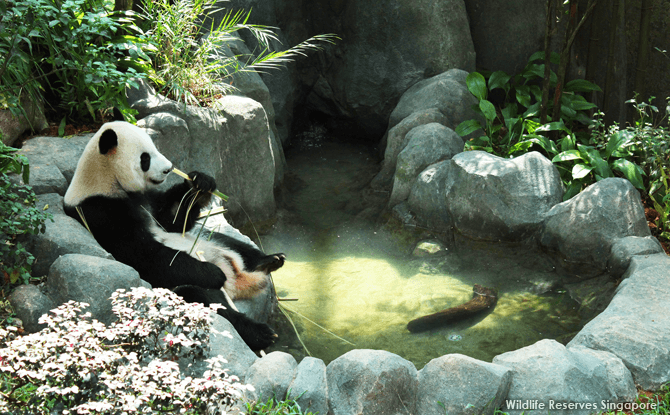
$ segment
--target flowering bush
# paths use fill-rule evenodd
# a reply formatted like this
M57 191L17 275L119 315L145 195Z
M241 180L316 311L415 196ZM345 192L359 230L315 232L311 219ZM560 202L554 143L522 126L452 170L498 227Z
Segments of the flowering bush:
M157 289L133 288L130 293L120 289L112 295L113 311L119 319L108 327L92 318L89 313L81 313L87 304L70 301L41 318L40 322L48 326L40 332L18 338L11 329L0 329L0 368L2 384L0 390L0 412L27 413L127 414L160 412L190 414L224 414L249 386L240 384L237 378L229 375L221 368L222 358L209 359L210 369L200 378L192 378L180 372L178 359L204 357L211 328L209 324L210 314L216 307L207 308L200 304L186 303L169 290Z

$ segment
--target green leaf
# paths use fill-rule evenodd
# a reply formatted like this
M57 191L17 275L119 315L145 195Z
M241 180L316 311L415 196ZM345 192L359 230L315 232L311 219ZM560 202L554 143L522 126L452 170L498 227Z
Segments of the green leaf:
M488 83L489 91L498 88L503 88L506 92L510 90L510 86L508 83L511 77L502 71L496 71L489 77Z
M638 189L644 191L645 189L642 177L639 172L638 167L633 163L625 159L616 159L612 164L612 168L622 173L626 179L627 179Z
M480 99L479 107L482 112L488 121L492 121L495 120L496 116L496 111L494 106L491 102L484 99Z
M621 130L612 134L609 139L606 146L605 151L605 158L609 159L609 157L615 154L621 154L628 153L625 149L634 143L635 135L631 132L626 130L622 131Z
M560 120L560 121L548 123L541 126L536 129L536 131L544 132L547 131L563 131L569 133L571 131L567 128L562 120Z
M572 174L573 178L578 179L580 179L588 175L595 167L596 166L590 166L585 164L579 163L580 164L575 164L572 169Z
M478 120L472 119L471 120L467 120L460 123L457 127L455 131L458 134L462 137L470 134L478 130L483 128Z
M586 80L582 79L576 79L566 83L564 90L566 92L586 92L597 91L602 92L601 88L595 84Z
M583 160L582 156L578 150L567 150L569 151L564 151L555 156L552 160L552 164L553 163L560 161L579 160Z
M576 99L578 100L573 100L569 105L573 110L577 111L581 111L588 110L594 108L598 107L597 106L596 104L585 101L580 100Z
M503 119L514 118L517 116L518 112L518 108L516 104L513 103L508 105L500 111L503 117Z
M60 122L58 130L58 135L59 137L63 137L64 135L66 123L66 117L63 117L61 121Z
M516 98L519 103L523 106L527 108L530 106L531 99L530 90L528 86L522 85L517 87L516 88Z
M479 100L483 100L487 97L487 93L486 82L484 76L477 72L472 72L467 76L466 81L467 86L470 92Z

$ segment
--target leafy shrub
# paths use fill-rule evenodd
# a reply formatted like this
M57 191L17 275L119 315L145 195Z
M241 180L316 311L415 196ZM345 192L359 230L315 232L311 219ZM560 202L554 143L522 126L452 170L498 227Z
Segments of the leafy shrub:
M24 183L29 183L29 167L27 157L15 154L17 150L2 143L0 134L0 253L0 264L4 270L2 275L3 281L14 283L21 281L27 283L30 277L30 273L34 258L17 239L23 234L34 234L45 231L45 221L52 218L50 213L40 211L35 205L36 197L31 187L26 185L17 184L9 180L8 173L14 173L22 176Z
M210 359L210 370L206 371L203 378L189 377L180 372L177 359L203 357L210 334L209 317L212 309L193 303L187 304L168 289L133 288L131 292L118 291L112 295L113 311L119 320L108 326L90 318L90 313L80 313L87 304L71 302L62 305L40 320L48 327L38 333L17 337L8 330L0 330L0 372L4 373L0 403L0 411L17 411L11 413L90 413L103 414L160 412L194 414L211 414L222 413L234 403L249 386L240 384L236 377L228 375L220 366L221 359Z
M650 204L660 215L655 225L659 231L659 236L666 240L670 240L670 105L670 97L666 99L665 111L659 111L659 108L652 104L654 97L650 97L649 103L639 102L635 98L626 102L633 104L639 117L635 124L620 132L616 126L612 129L615 134L624 134L629 137L633 143L631 147L634 157L646 176L644 188Z
M274 398L270 398L265 402L261 401L255 402L246 402L246 413L249 415L313 415L313 412L303 412L298 403L294 400L290 400L278 401Z
M211 18L201 18L222 10L216 8L217 0L142 0L143 16L145 34L143 38L151 47L147 49L153 69L151 77L159 92L175 100L189 104L209 103L214 99L235 89L233 85L233 78L236 73L247 71L251 72L277 67L311 50L316 50L320 48L317 43L326 42L332 43L336 37L331 35L321 35L313 37L285 51L270 52L270 41L279 41L270 27L248 23L251 12L236 12L228 11L216 25ZM235 33L242 30L250 32L261 48L257 56L232 55L223 51L230 45L242 40Z
M477 120L466 120L455 129L462 137L481 129L486 135L466 142L466 150L484 150L502 157L515 157L536 148L551 159L558 169L566 189L564 200L571 198L588 185L602 179L615 176L615 172L628 179L640 190L644 190L641 167L634 163L634 140L632 135L624 132L597 133L604 127L600 113L594 121L585 113L596 106L584 99L578 92L600 91L597 86L585 80L574 80L566 83L561 98L561 118L542 124L539 119L542 92L538 84L545 71L544 64L533 63L544 58L544 52L538 52L531 57L526 67L519 75L512 77L501 71L492 73L487 80L481 74L474 72L468 75L466 82L469 90L480 102L474 110L483 116L484 124ZM505 94L502 107L499 111L487 98L490 91L501 88ZM556 75L550 70L550 89L556 86ZM592 135L587 126L597 132ZM552 55L552 60L556 60L558 55Z
M484 124L479 120L467 120L460 124L455 131L463 137L481 129L485 135L466 142L466 148L470 150L482 150L506 157L524 153L534 144L549 145L536 131L541 125L539 121L542 92L538 82L544 77L545 65L534 62L544 59L544 52L538 52L531 56L527 65L521 73L513 77L500 70L488 75L488 81L482 74L475 72L469 74L466 80L469 91L480 101L474 110L482 116ZM561 122L571 128L577 125L588 125L592 122L585 112L596 106L588 102L576 92L600 90L596 85L584 80L572 80L565 85L561 99L561 119L553 121ZM490 92L498 89L504 91L503 104L498 112L489 98ZM551 70L549 87L553 89L556 85L556 74ZM552 53L552 60L555 64L559 56ZM549 103L549 109L555 104Z
M41 98L40 89L45 87L47 97L56 99L58 105L66 115L80 119L90 117L94 119L99 112L113 106L127 109L124 91L127 85L133 84L132 78L141 78L146 67L141 65L149 59L138 44L140 39L125 32L134 28L130 19L132 12L111 12L105 6L111 3L103 0L7 0L0 3L0 101L4 106L15 110L20 107L20 98L25 87L33 98Z

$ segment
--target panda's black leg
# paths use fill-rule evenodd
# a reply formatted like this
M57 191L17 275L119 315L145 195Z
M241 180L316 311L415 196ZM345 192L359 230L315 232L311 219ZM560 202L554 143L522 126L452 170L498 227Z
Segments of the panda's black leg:
M272 272L282 267L284 264L286 256L282 253L276 253L278 254L268 255L260 259L256 265L253 271L261 271L267 274Z
M217 309L217 313L228 320L248 346L254 351L265 349L274 343L277 337L273 330L266 324L255 321L244 315L232 309L222 291L217 289L205 289L195 286L178 286L173 291L182 297L187 302L196 302L203 303L206 307L210 304L217 303L222 304L226 309Z

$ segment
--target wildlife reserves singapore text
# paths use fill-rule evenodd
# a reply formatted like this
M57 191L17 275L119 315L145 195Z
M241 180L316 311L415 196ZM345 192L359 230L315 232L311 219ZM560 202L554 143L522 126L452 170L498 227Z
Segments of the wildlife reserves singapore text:
M624 411L649 410L656 410L659 404L655 402L642 403L630 402L614 402L606 400L602 400L599 402L570 402L550 400L548 402L537 400L505 400L505 406L507 410L579 410Z

